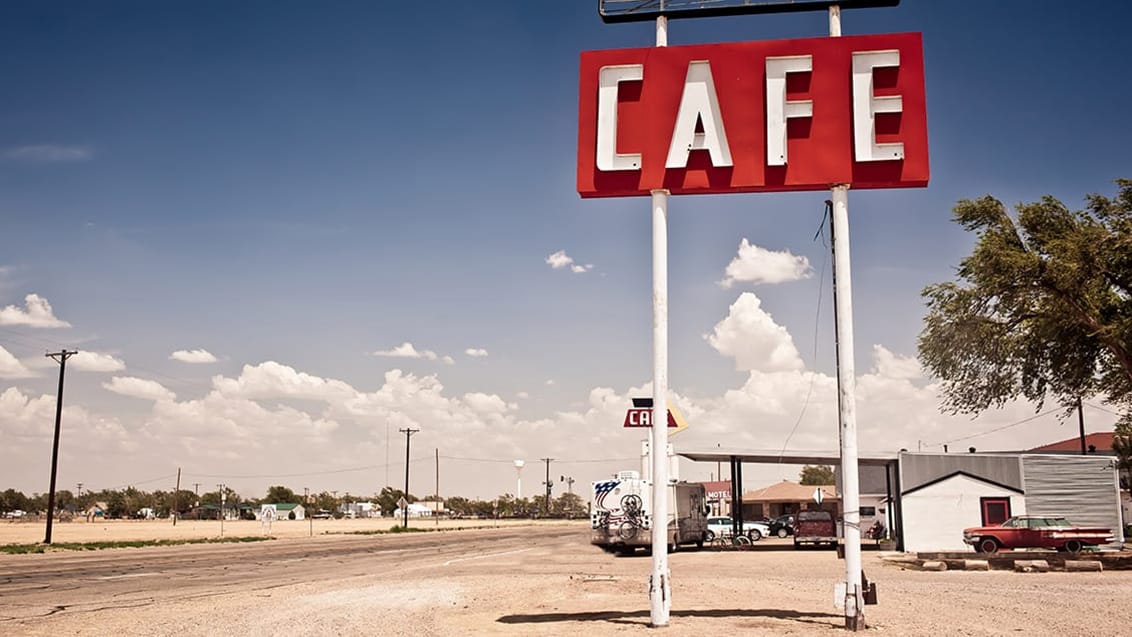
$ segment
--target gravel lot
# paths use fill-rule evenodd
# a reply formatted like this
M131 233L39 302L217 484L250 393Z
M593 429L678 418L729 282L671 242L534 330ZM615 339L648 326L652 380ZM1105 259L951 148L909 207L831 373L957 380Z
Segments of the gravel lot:
M576 522L409 535L295 537L248 545L197 546L0 557L0 633L7 635L50 635L113 632L131 635L562 635L566 634L609 635L650 634L647 583L652 561L647 557L612 557L588 545L588 524ZM865 573L878 584L880 605L866 607L867 634L910 635L1125 635L1132 633L1132 570L1097 573L924 572L881 561L877 552L864 555ZM843 564L832 551L794 551L787 540L764 540L748 551L688 550L672 555L673 611L664 635L841 635L844 617L833 605L833 585L843 578ZM55 562L59 573L74 573L70 582L20 580L19 574ZM108 523L101 540L118 533L118 525ZM142 526L127 522L121 532L137 533Z

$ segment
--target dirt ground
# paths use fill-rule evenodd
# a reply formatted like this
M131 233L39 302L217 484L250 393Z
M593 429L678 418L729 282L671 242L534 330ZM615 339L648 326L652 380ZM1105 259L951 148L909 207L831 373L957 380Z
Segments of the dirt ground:
M277 523L271 531L292 534L269 543L172 547L0 556L0 633L7 635L53 635L107 632L128 635L541 635L652 635L648 596L649 556L614 557L589 545L587 522L514 525L449 533L363 536L326 534L303 538L304 522ZM951 571L927 573L884 561L872 550L862 555L866 575L878 584L879 605L866 607L867 635L1132 635L1132 571L1023 573ZM737 635L843 635L844 617L833 605L833 584L844 579L844 563L831 551L793 550L789 540L765 539L751 550L683 550L670 556L673 596L670 624L659 632L670 636ZM155 523L74 524L56 537L138 537ZM323 521L325 531L357 529L380 521ZM254 534L259 525L227 528L224 533ZM20 578L36 570L52 571L54 579ZM177 533L189 535L191 526L179 523ZM199 530L213 537L212 521Z

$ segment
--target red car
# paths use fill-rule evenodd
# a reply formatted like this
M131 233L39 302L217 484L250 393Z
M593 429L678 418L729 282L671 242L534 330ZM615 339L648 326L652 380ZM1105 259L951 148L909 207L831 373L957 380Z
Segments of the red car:
M1010 517L1000 525L968 528L963 531L963 541L976 549L979 553L994 553L1001 549L1032 548L1048 548L1071 553L1077 553L1087 546L1094 546L1115 541L1111 529L1096 527L1079 527L1071 525L1064 517L1032 516Z

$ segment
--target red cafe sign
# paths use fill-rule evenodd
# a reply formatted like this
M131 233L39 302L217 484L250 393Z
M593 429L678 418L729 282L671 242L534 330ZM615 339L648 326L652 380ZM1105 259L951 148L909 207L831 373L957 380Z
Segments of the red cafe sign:
M581 58L577 187L582 197L634 196L665 188L673 194L824 190L835 184L848 184L853 188L923 187L928 184L929 172L922 44L920 34L909 33L582 52Z

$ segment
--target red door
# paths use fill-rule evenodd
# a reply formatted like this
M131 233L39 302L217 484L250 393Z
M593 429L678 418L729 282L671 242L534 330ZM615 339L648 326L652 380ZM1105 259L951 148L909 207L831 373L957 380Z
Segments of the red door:
M1011 516L1009 498L984 497L980 499L981 506L982 522L983 526L999 525Z

